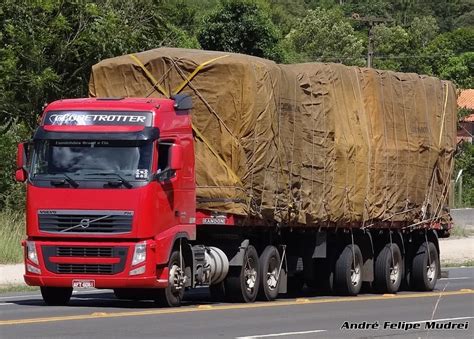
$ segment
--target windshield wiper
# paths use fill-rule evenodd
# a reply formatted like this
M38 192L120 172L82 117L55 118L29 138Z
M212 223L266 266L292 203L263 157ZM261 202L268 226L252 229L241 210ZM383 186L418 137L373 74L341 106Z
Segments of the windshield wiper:
M119 178L120 180L116 182L110 181L107 183L111 186L112 186L116 185L116 183L122 184L127 188L133 188L133 185L126 179L123 176L116 172L95 172L91 173L88 172L83 174L87 176L91 175L90 176L94 175L101 176L113 175Z
M51 184L55 186L60 186L65 184L66 182L70 184L72 187L77 188L79 187L79 185L76 181L66 174L64 173L59 173L65 178L61 180L51 180Z

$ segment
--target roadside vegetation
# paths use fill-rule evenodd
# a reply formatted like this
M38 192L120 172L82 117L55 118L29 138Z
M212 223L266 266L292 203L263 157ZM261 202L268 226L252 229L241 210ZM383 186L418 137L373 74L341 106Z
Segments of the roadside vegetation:
M9 284L7 285L0 285L0 294L10 293L17 292L28 292L39 291L40 290L38 286L17 285L13 284Z
M467 261L459 262L441 262L441 266L442 268L461 267L474 267L474 260L465 260Z
M372 28L373 64L375 68L432 75L453 81L459 88L474 88L474 4L472 0L438 0L434 1L378 0L148 0L113 1L106 0L2 0L0 6L0 263L15 262L21 259L19 241L25 232L21 212L24 208L24 186L14 182L16 143L30 137L45 104L57 99L87 96L91 66L103 59L164 46L215 50L248 54L266 58L282 63L294 63L315 61L364 66L367 61L370 18L377 18L378 23ZM455 171L463 170L462 197L454 199L459 207L474 206L474 145L462 145L457 156ZM460 111L460 117L471 113Z
M26 237L25 232L25 222L23 212L19 211L7 210L0 212L0 264L7 264L18 263L23 260L23 249L21 246L21 241Z

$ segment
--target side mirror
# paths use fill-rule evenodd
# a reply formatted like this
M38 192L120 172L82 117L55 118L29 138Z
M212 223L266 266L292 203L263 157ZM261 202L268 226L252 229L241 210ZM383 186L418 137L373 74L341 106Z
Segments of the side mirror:
M26 143L19 143L17 147L16 164L17 169L20 169L25 167L27 159L26 158L26 149L25 147Z
M172 170L177 170L182 169L183 165L183 150L182 146L174 144L171 147L170 151L170 155L171 159L170 160L170 164L169 168Z
M25 147L26 143L19 143L17 147L16 165L17 169L15 173L15 180L19 182L25 182L27 178L27 172L25 169L26 161L27 163L26 149Z
M177 94L172 97L172 98L175 102L174 107L177 111L189 110L193 108L192 101L192 97L188 94Z
M21 169L17 169L15 173L15 180L18 182L25 182L27 178L27 173L22 167Z

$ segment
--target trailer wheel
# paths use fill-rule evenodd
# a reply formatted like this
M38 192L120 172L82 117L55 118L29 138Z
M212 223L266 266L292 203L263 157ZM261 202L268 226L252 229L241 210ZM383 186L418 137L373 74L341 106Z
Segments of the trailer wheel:
M279 289L280 279L279 275L280 265L281 261L279 253L276 247L272 246L267 246L264 250L260 257L259 262L260 270L261 274L260 281L260 286L258 296L260 300L272 301L276 299L279 293Z
M45 303L50 306L63 306L68 304L72 294L73 288L51 287L40 287L42 297Z
M362 284L362 269L363 261L360 249L358 245L347 245L343 250L336 261L335 265L334 280L334 286L337 293L345 295L357 295L360 291Z
M168 307L176 307L180 306L182 300L184 295L185 287L185 277L184 268L181 268L181 264L180 255L178 251L173 251L170 257L168 268L169 268L169 283L168 287L158 290L158 294L155 302L161 306Z
M433 242L422 242L420 245L413 259L411 277L414 288L423 291L430 291L434 289L438 278L439 268L439 256L436 247Z
M228 276L225 280L225 291L231 301L240 302L245 302L247 303L254 302L257 296L260 281L259 264L259 259L256 251L253 246L249 245L245 252L243 263L242 267L232 267L229 271Z
M381 293L396 293L399 289L402 281L403 273L403 261L399 247L396 243L387 244L380 252L376 258L374 273L374 288ZM393 261L392 258L392 251L393 253Z

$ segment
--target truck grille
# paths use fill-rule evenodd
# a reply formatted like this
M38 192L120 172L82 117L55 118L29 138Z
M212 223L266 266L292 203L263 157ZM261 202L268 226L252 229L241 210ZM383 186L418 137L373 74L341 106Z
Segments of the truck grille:
M55 233L126 233L132 230L133 212L125 211L67 211L63 210L53 211L48 211L42 210L38 212L39 228L41 231Z
M113 274L113 264L57 264L57 273L64 274Z
M67 257L113 257L113 251L112 247L69 247L58 246L56 249L56 256Z
M45 265L47 270L53 273L60 274L116 274L121 272L124 270L128 252L128 247L126 246L89 247L81 246L64 246L42 245L41 249L43 256ZM94 264L84 263L77 263L77 258L119 258L119 262L112 264L92 263ZM56 263L51 261L51 257L75 258L76 263L69 263L63 259L67 263Z

